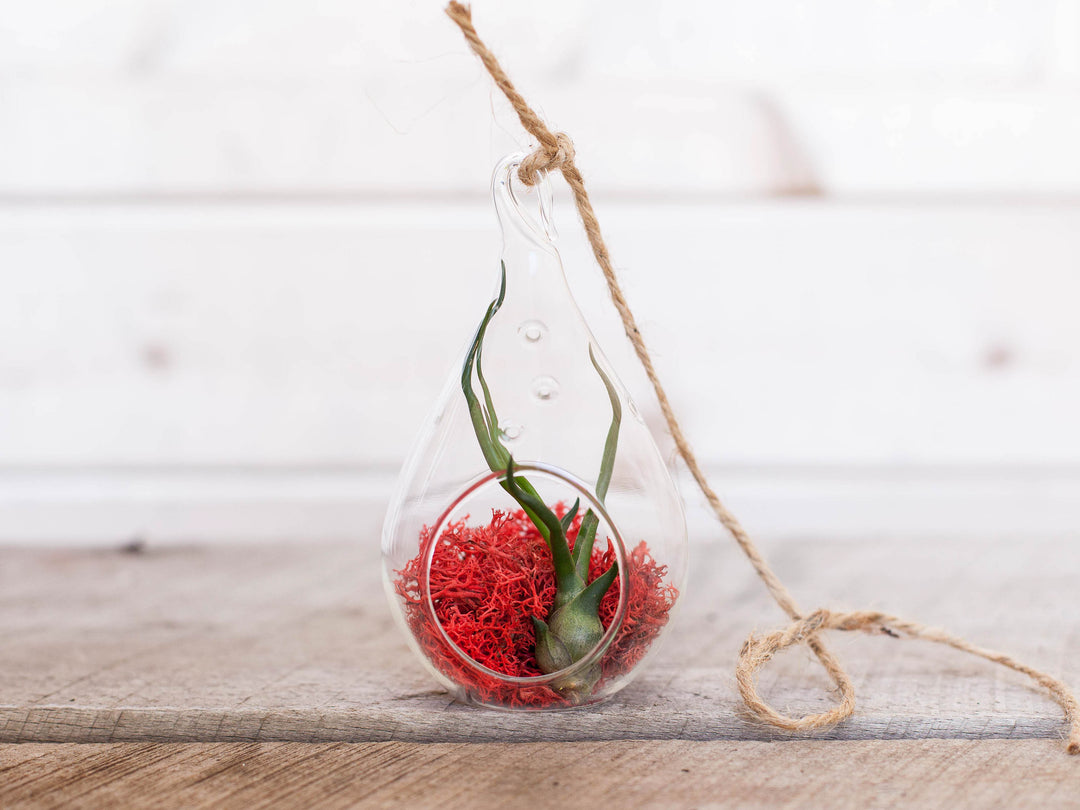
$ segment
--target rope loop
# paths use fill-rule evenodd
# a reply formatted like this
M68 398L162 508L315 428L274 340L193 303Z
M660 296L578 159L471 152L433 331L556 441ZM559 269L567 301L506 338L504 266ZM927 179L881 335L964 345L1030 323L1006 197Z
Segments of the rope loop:
M518 171L518 177L525 184L529 186L536 185L540 180L542 174L572 167L575 154L574 146L569 136L562 132L556 132L555 137L555 148L550 148L544 144L540 145L521 162Z
M1069 754L1080 754L1080 704L1063 682L1002 653L980 647L942 630L878 611L866 610L843 612L820 609L804 617L798 617L784 629L764 635L751 635L740 650L736 670L736 682L747 709L757 719L790 731L806 731L827 728L849 717L855 709L855 694L849 676L821 642L820 633L826 630L857 631L897 638L905 637L937 643L1006 667L1027 676L1050 693L1063 709L1067 727L1066 750ZM801 643L806 643L816 655L840 691L840 703L829 711L797 718L780 713L763 700L757 690L756 675L778 652Z
M856 704L854 686L839 662L820 641L819 630L833 628L834 613L820 609L804 617L799 617L783 630L764 635L752 635L743 643L736 668L736 683L748 711L757 719L783 729L793 731L804 731L830 728L848 717L854 712ZM757 692L756 675L778 652L801 643L806 643L816 655L838 688L841 697L838 705L826 712L796 718L779 712L763 700Z

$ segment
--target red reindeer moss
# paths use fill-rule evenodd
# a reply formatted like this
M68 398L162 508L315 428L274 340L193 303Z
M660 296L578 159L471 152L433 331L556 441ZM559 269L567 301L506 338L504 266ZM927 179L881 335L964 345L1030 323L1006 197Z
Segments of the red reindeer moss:
M535 633L529 616L548 617L557 591L550 553L541 535L523 511L512 512L493 511L491 523L470 528L464 520L450 524L438 540L433 555L430 578L432 599L437 620L455 645L476 662L508 676L525 677L541 675L533 653ZM569 704L559 693L547 686L516 686L472 668L450 649L426 608L420 583L425 559L433 540L427 527L421 535L420 553L397 573L396 591L403 598L407 622L425 655L444 675L463 686L478 702L541 708ZM631 551L626 562L629 587L627 610L616 638L602 660L603 682L625 673L641 660L665 623L679 591L663 582L667 567L654 562L644 541ZM607 630L618 609L620 585L618 578L600 603L599 618ZM594 549L590 563L589 582L604 572L617 558L610 542L605 550ZM579 529L580 515L566 534L572 547ZM555 510L560 517L567 511L561 503Z

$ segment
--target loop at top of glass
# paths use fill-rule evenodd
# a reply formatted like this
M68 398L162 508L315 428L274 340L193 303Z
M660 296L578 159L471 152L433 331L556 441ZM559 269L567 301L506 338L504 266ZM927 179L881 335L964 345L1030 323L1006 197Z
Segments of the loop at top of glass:
M503 158L493 171L492 191L497 213L506 238L505 229L509 226L515 228L520 234L540 247L554 251L554 243L558 238L552 215L553 203L552 185L543 173L539 182L531 187L524 184L518 176L518 170L527 153L518 153ZM535 214L528 209L530 203L536 208Z

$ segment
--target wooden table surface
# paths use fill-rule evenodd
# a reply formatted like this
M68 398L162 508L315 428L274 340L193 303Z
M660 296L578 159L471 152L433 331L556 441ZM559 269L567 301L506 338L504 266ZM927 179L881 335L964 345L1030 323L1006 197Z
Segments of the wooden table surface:
M1063 754L1061 709L1019 675L925 643L833 634L832 641L853 676L861 702L856 717L810 739L760 726L743 713L733 683L734 658L747 631L769 629L782 619L743 561L727 542L694 547L693 576L663 652L636 682L603 707L523 715L456 705L428 678L399 635L383 596L375 543L347 545L233 546L82 550L0 549L0 744L0 769L0 806L150 804L162 789L186 806L225 802L244 807L291 795L297 803L501 806L517 795L540 807L557 805L570 785L574 799L619 800L632 805L741 807L888 806L906 800L923 807L1080 807L1080 760ZM858 543L808 539L764 544L778 571L806 606L878 607L938 625L1080 683L1080 543L1066 539L955 542ZM785 653L762 674L762 693L780 707L814 712L831 700L828 683L805 649Z

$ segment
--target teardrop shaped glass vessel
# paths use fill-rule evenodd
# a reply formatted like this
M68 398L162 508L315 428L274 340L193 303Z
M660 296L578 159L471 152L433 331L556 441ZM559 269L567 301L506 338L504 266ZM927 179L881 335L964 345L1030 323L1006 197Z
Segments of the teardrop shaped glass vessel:
M493 194L504 241L493 300L477 307L478 326L404 466L383 527L383 577L390 602L413 647L435 677L462 701L502 708L560 708L599 702L625 686L657 648L677 603L686 573L686 527L682 504L654 440L588 328L570 292L554 242L549 181L528 189L515 179L523 154L505 158L494 171ZM528 214L523 202L535 201L539 217Z

